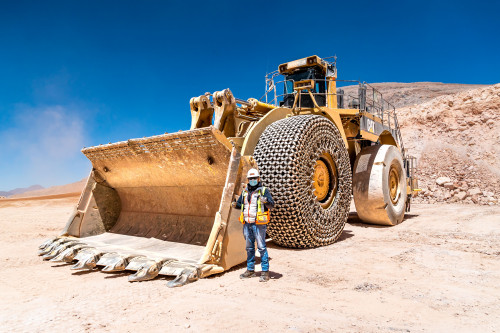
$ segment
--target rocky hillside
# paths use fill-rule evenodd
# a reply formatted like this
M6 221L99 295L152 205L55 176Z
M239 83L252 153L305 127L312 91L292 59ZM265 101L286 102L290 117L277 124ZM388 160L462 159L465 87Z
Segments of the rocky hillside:
M405 145L409 152L419 159L419 175L422 192L416 202L432 203L437 202L459 202L482 204L499 204L500 197L500 84L437 97L421 104L404 107L397 110Z

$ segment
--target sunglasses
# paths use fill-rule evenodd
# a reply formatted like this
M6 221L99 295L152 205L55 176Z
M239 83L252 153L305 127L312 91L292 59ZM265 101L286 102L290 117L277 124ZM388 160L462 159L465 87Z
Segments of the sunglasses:
M256 180L259 178L257 177L250 177L246 179L250 180Z

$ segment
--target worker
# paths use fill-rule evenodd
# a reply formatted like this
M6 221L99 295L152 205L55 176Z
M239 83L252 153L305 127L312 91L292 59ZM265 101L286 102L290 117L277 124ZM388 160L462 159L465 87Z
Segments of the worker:
M243 225L243 233L246 241L247 261L247 269L244 273L240 275L241 279L256 277L255 268L255 242L257 242L257 247L260 253L262 270L259 281L266 282L269 280L269 259L265 240L267 227L270 216L270 210L274 208L274 202L269 189L263 186L260 180L260 176L258 170L251 168L247 174L248 184L246 185L237 201L232 204L234 208L241 209L240 221Z

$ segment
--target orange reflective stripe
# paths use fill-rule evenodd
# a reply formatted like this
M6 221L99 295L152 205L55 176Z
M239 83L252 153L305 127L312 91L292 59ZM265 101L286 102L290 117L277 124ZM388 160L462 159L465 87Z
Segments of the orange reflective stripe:
M241 206L241 212L239 220L243 225L245 223L244 218L244 213L245 201L248 195L248 192L245 190L243 190L242 194L243 198Z
M260 197L259 196L258 203L258 209L256 219L256 224L268 224L270 220L270 214L269 210L265 211L263 204L260 199ZM262 189L259 189L259 195L262 196L265 194L266 187L262 187Z
M270 211L265 211L264 205L259 198L265 194L266 187L262 187L262 188L258 190L259 196L257 200L257 212L255 222L257 224L265 224L269 223L270 219ZM243 201L241 207L241 212L239 220L243 225L245 223L244 216L245 203L248 199L248 192L244 189L242 193L243 199ZM249 220L250 208L248 212L247 220ZM250 196L249 206L250 204L251 198Z

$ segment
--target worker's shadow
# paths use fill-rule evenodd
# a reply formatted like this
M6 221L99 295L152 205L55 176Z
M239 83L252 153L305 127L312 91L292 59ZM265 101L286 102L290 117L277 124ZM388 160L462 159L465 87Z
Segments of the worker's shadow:
M246 265L247 265L246 261L236 266L235 266L228 270L223 273L224 275L228 272L236 271L246 269ZM269 275L270 279L276 280L281 278L282 276L283 278L283 274L277 272L271 271L269 271ZM255 261L256 265L261 263L260 257L256 256ZM272 261L273 257L269 257L269 261ZM215 275L207 277L209 279L215 276ZM257 271L257 275L260 276L260 272ZM268 242L268 246L269 248L269 244Z
M271 271L269 271L269 278L273 280L275 280L280 279L283 275L280 273L275 272Z
M282 274L277 272L269 271L269 275L270 279L275 279L275 280L279 279L284 275ZM260 257L256 257L255 263L256 265L261 263L261 261ZM272 257L269 257L269 261L271 262L272 261ZM257 273L258 276L260 276L260 273Z

